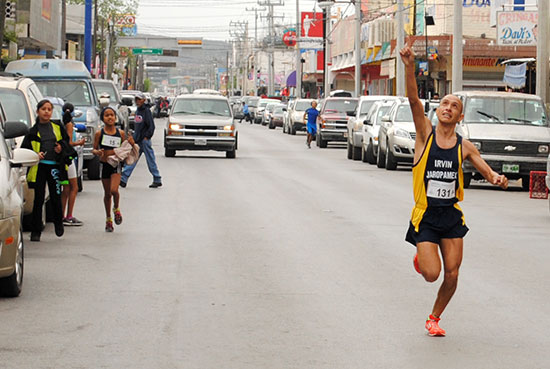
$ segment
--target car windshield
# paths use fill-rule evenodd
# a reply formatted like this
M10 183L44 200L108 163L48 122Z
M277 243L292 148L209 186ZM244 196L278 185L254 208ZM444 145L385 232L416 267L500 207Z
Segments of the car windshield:
M367 114L374 103L376 101L366 101L362 102L360 110L360 115L365 115Z
M548 126L548 118L543 104L539 100L523 99L517 99L491 98L480 97L467 99L464 116L464 123L480 123L503 124L533 125L538 126Z
M278 113L282 113L283 112L283 108L282 106L278 106L274 108L274 114Z
M249 107L258 107L259 99L260 98L255 98L257 99L250 99L247 104L248 104Z
M93 102L91 92L87 84L82 81L71 81L58 80L54 81L35 81L43 96L59 97L64 101L69 102L76 106L92 106Z
M358 103L357 100L349 99L339 99L337 100L327 100L324 109L324 113L345 113L355 111Z
M3 87L0 91L0 100L5 111L6 115L7 121L16 122L22 122L30 126L32 124L31 119L23 93L21 91L10 89L3 89Z
M95 86L97 96L100 97L104 94L108 94L109 96L109 101L112 103L116 103L116 97L117 95L115 89L113 85L109 83L94 83L94 88Z
M306 111L310 106L311 108L311 102L309 101L297 101L294 108L295 111Z
M174 106L172 114L187 114L202 115L202 114L231 117L230 107L226 100L192 98L194 99L177 99Z
M380 122L382 117L388 114L390 109L391 109L391 106L381 106L378 111L376 115L375 120L373 123L374 125L378 125Z
M409 104L402 104L397 108L397 112L394 121L399 122L413 122L413 118L411 109Z

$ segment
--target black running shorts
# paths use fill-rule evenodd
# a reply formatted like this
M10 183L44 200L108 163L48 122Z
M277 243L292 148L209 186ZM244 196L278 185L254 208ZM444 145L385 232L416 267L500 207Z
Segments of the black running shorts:
M430 242L439 244L441 239L463 238L467 233L469 229L463 222L463 216L462 212L454 207L433 207L427 209L419 226L419 230L417 233L411 221L406 235L405 240L415 246L421 242Z
M110 179L112 174L121 174L122 172L122 164L118 164L117 167L113 167L113 166L107 163L101 162L101 179Z

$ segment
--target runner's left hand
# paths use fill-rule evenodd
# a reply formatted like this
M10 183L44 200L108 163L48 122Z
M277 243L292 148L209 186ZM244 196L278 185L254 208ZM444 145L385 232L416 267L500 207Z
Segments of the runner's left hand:
M503 189L507 189L508 185L508 180L506 176L504 175L498 175L496 172L493 178L494 181L493 184L499 186Z

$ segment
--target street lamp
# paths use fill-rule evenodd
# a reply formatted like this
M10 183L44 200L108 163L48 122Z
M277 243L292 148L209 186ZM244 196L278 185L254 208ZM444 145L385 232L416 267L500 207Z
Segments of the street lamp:
M427 74L425 82L425 96L428 100L430 98L428 90L429 88L430 70L429 65L428 44L428 26L432 26L435 25L434 19L433 16L427 15L425 14L425 41L426 63L426 68Z

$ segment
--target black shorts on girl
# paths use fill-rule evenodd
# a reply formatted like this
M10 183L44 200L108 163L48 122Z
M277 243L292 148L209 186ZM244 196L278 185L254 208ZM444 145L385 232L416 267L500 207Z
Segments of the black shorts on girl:
M101 167L101 179L110 179L112 174L121 174L122 172L122 164L119 163L115 168L111 165L107 163L102 162L100 163Z

